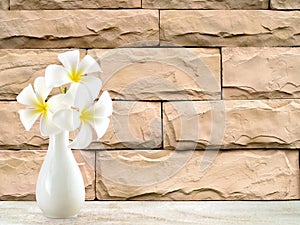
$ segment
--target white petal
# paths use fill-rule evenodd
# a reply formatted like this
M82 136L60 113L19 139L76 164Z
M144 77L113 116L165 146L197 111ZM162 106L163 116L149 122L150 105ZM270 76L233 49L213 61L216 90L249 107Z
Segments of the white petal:
M21 121L24 126L26 130L27 131L31 130L30 129L41 114L39 113L35 113L34 109L23 109L25 110L20 110L18 111L20 116Z
M68 71L63 67L58 65L50 65L46 68L45 73L45 77L46 85L49 87L58 87L71 82L71 81L68 75Z
M73 99L71 95L69 94L57 94L59 95L52 96L48 101L49 106L49 110L52 112L54 112L60 109L65 108L71 108L69 107L73 106Z
M83 76L82 79L81 83L86 86L90 94L92 99L95 100L97 98L102 87L102 81L98 78L94 76Z
M60 128L61 129L70 131L74 130L78 128L80 124L79 116L79 112L76 111L71 109L61 109L54 113L52 120L53 120L54 124Z
M73 100L74 99L75 99L78 88L80 84L81 83L71 83L70 87L68 88L70 89L68 89L66 94L69 95L71 95Z
M43 77L37 77L34 82L34 89L38 96L42 97L43 100L45 100L48 96L50 93L52 89L52 88L47 87L46 85L45 78Z
M72 95L74 100L74 105L75 107L80 109L81 110L85 108L87 108L93 103L93 99L91 96L89 91L86 86L80 83L79 82L76 86L72 84L70 90L71 93L72 91Z
M102 70L100 66L96 61L94 58L89 55L86 55L79 64L78 71L79 71L83 74L85 74L97 72L102 72Z
M110 122L109 118L94 118L93 124L92 125L94 128L97 134L98 138L101 138L105 133L109 125L109 121Z
M40 129L41 133L43 136L47 136L55 134L61 131L62 130L57 127L57 125L56 127L52 121L52 113L50 112L48 112L46 116L42 115L40 123Z
M81 128L78 134L74 140L69 146L70 148L77 149L81 149L85 148L91 143L92 139L92 132L91 128L88 124L84 123L85 124L82 124Z
M73 96L71 91L68 91L71 89L72 85L75 86L78 84L74 83L71 85L70 86L66 94L63 95L65 95L63 100L65 104L67 104L73 106L74 106L74 96Z
M17 97L17 101L22 104L29 106L35 107L35 106L38 101L38 100L34 91L31 84L28 85L28 86L23 89Z
M108 92L106 91L104 91L100 97L99 99L94 106L94 116L97 117L107 117L111 115L112 115L113 108L112 105L112 101Z
M80 53L79 50L72 50L74 51L70 51L63 53L59 54L58 57L60 61L69 71L73 70L77 70L77 69L79 62Z

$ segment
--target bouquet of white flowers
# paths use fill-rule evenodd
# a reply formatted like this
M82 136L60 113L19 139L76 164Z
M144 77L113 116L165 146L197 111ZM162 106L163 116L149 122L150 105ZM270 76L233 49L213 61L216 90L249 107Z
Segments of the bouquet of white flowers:
M45 136L53 135L62 131L73 131L80 127L80 131L74 140L70 145L71 148L80 149L87 147L92 142L92 132L91 128L94 128L99 139L103 136L107 129L109 124L109 117L112 113L112 101L107 91L104 91L97 102L95 102L103 85L101 81L98 77L86 75L88 74L102 71L99 65L91 56L87 55L79 62L80 55L79 50L75 50L59 54L58 58L63 65L50 65L46 68L45 77L37 77L34 82L34 87L30 84L21 91L17 98L18 102L29 107L19 111L21 120L27 132L39 117L41 118L40 125L41 134ZM53 88L59 88L60 94L55 95L47 99Z

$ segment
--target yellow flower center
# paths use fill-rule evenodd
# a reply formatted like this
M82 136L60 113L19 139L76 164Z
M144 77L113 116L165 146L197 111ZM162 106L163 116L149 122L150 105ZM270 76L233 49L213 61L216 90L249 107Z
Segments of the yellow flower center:
M40 113L44 116L48 113L49 105L50 104L46 102L41 98L39 98L35 105L35 111L36 113Z
M80 120L83 122L92 122L93 118L93 113L90 111L92 110L84 109L81 111L80 118Z
M81 81L82 79L82 73L79 71L75 69L72 69L70 73L69 72L69 77L73 82L77 82L76 83Z

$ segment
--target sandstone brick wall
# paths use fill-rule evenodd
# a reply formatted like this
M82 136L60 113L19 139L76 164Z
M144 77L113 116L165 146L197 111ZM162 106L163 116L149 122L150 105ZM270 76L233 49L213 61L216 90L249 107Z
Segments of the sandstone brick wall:
M47 65L57 63L57 54L75 48L81 49L81 55L90 54L98 60L104 72L100 76L104 84L103 89L108 91L113 99L114 111L109 129L103 138L94 141L85 151L73 151L85 180L87 200L274 200L299 199L300 95L300 0L213 0L207 1L185 0L83 0L74 1L64 0L0 0L0 200L34 200L37 175L46 153L48 138L40 136L37 123L30 132L25 132L17 113L21 107L15 100L18 93L38 76L42 76Z

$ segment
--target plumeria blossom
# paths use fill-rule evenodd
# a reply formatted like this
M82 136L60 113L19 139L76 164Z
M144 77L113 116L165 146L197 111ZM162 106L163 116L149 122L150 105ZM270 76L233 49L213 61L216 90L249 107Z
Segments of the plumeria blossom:
M46 100L48 96L51 91L51 88L47 87L45 81L45 77L37 77L34 82L34 90L31 84L24 88L21 92L17 97L17 101L22 104L23 104L29 107L26 109L19 110L19 113L21 121L27 131L30 129L38 118L41 117L40 126L40 130L42 135L47 136L59 132L60 130L52 121L53 112L60 108L65 106L63 98L64 98L64 95L58 95L54 96L47 101Z
M91 56L87 55L79 62L79 50L75 50L59 54L58 58L63 65L50 65L46 68L45 77L38 77L34 82L34 87L30 84L21 91L17 98L18 102L27 106L28 108L19 111L21 121L28 132L34 124L40 117L40 130L42 135L47 136L53 135L65 131L73 131L79 128L79 133L69 147L79 149L87 147L92 142L92 127L96 131L98 138L102 137L106 131L110 121L109 117L112 113L112 102L108 92L104 92L96 103L94 100L98 97L102 84L101 80L94 76L89 76L86 74L97 72L102 72L100 66ZM59 87L64 94L59 94L47 99L53 87ZM65 84L70 84L68 90Z
M69 148L80 149L85 148L91 143L92 139L92 127L96 132L98 138L101 138L107 130L110 121L109 116L112 115L112 101L107 91L104 91L97 102L95 104L89 94L87 88L78 88L76 94L73 107L59 110L53 115L53 122L59 127L68 131L72 131L80 127L79 132L76 137L70 145Z
M96 99L100 91L102 84L101 80L94 76L86 76L86 74L97 72L102 72L102 71L98 63L89 55L86 55L80 62L80 54L79 50L75 50L62 53L57 56L59 60L64 66L58 65L50 65L46 68L45 75L46 82L47 86L52 88L55 87L60 87L63 85L71 83L70 92L76 92L79 86L84 86L89 92L91 98Z

